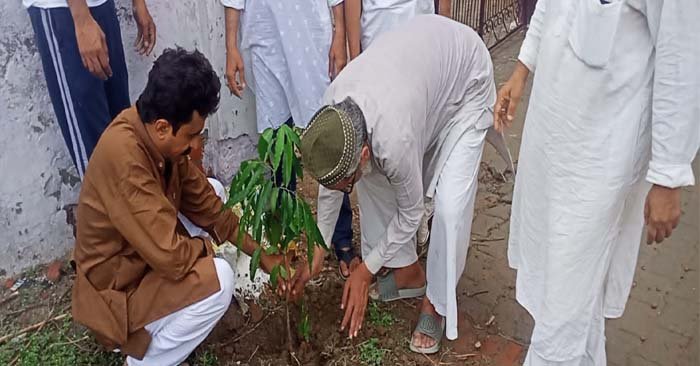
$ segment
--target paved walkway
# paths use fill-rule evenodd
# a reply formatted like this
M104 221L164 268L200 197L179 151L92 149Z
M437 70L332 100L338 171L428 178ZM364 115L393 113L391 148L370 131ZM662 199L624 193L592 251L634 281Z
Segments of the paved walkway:
M698 355L700 306L699 288L700 284L700 260L698 256L700 219L699 215L700 197L697 187L685 189L682 196L683 208L682 222L670 240L660 245L642 245L633 289L623 318L607 322L607 342L608 366L700 366ZM472 245L466 270L460 284L461 339L451 344L457 351L473 349L473 341L482 342L482 352L494 354L492 365L518 365L524 355L520 344L527 346L534 322L529 315L514 299L515 272L509 268L506 257L509 205L513 184L497 182L498 176L488 169L482 169L477 211L473 231ZM517 34L495 49L492 53L498 85L508 79L524 35ZM513 129L508 132L508 142L515 159L517 159L524 116L529 97L529 91L524 97ZM501 162L492 148L486 148L484 160L487 167L502 167ZM696 159L694 166L696 177L700 170L700 159Z

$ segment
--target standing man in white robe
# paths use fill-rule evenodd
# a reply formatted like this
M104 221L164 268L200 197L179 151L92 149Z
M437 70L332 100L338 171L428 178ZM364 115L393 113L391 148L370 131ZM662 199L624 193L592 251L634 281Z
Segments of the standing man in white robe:
M302 138L300 150L306 170L325 187L347 193L357 188L360 211L363 261L346 281L342 303L345 313L341 328L348 330L351 337L356 337L362 324L372 277L378 275L380 299L386 301L421 295L425 292L416 329L413 334L410 347L416 352L433 353L438 351L444 330L448 339L457 338L457 315L456 285L464 269L469 242L479 165L487 132L492 125L492 106L496 99L492 65L488 50L476 32L464 25L436 15L421 15L380 36L372 46L350 64L330 86L324 97L325 106L316 114ZM416 232L423 214L423 198L434 197L435 211L432 243L428 253L426 277L416 255ZM292 296L299 296L305 283L322 269L323 253L319 248L310 271L307 264L301 265L292 281ZM323 204L318 207L320 230L332 230L334 222L321 221L340 206ZM380 270L390 272L381 276Z
M642 231L646 220L647 242L660 242L670 236L680 217L680 187L695 184L691 164L700 143L700 55L699 2L695 0L669 0L587 1L539 0L520 53L519 62L510 79L500 90L495 110L495 125L500 129L510 125L528 75L536 70L523 135L511 217L509 252L509 264L517 270L516 297L533 317L535 324L525 365L606 366L604 319L621 317L632 285Z

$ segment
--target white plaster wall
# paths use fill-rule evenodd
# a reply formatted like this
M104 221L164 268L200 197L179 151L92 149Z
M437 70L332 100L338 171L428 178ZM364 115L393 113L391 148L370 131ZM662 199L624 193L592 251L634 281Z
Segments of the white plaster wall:
M72 228L67 222L66 206L76 203L80 184L56 122L48 95L29 17L20 0L2 0L0 4L0 175L0 277L12 275L32 265L49 261L65 254L73 244ZM132 47L136 34L136 26L131 14L131 0L115 0L122 27L122 33L130 78L130 94L133 103L144 87L152 62L163 49L177 45L189 49L197 48L207 56L221 77L222 97L219 111L208 120L209 143L206 148L207 164L224 183L229 182L242 160L254 154L256 140L253 97L248 93L242 101L231 96L225 86L224 70L225 60L223 9L217 0L151 0L147 2L157 27L157 43L153 54L147 58L137 55Z

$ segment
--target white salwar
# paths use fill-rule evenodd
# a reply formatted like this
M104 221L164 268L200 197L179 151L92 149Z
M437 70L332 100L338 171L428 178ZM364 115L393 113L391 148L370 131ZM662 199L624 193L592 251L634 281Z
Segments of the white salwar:
M694 183L691 164L700 144L700 81L698 77L700 34L697 24L700 14L697 1L640 0L616 1L604 6L599 0L539 0L518 58L535 74L523 136L513 202L508 253L510 265L517 270L516 297L533 317L535 324L525 365L589 366L606 364L604 325L605 318L621 317L631 288L643 226L643 206L651 183L673 188Z
M359 107L365 116L372 167L356 184L359 202L363 260L370 272L375 273L383 267L391 268L404 267L416 262L416 234L424 209L424 197L434 197L436 204L435 236L428 255L428 298L447 321L446 335L450 339L457 338L456 284L463 271L469 240L477 173L484 139L492 122L492 106L496 99L492 65L488 50L479 37L472 29L446 18L434 15L421 15L379 37L373 44L348 66L330 86L324 98L324 104L336 104L350 97ZM322 188L319 192L318 223L324 239L331 238L343 193Z
M132 366L161 365L166 366L171 365L176 366L183 362L198 345L204 340L224 314L229 307L233 295L234 285L234 272L228 262L220 258L214 258L214 262L220 287L219 291L204 299L146 325L145 328L153 338L142 361L127 356L127 365ZM197 236L208 239L209 235L201 228L192 223L188 218L179 213L178 217L191 237ZM213 178L207 178L219 198L225 200L225 190L223 185L217 180Z
M361 27L361 46L363 50L368 48L374 39L385 32L390 30L410 19L418 15L435 14L434 4L434 0L362 0Z
M296 125L304 128L315 112L319 109L321 98L330 81L328 73L329 54L333 32L333 27L330 7L340 4L343 0L284 1L272 0L219 0L226 7L242 10L240 23L241 43L240 48L245 60L250 62L245 67L252 72L246 74L256 98L256 111L258 132L262 132L267 128L277 129L291 117Z
M181 364L197 346L201 344L227 310L232 300L234 285L234 273L227 261L220 258L214 258L214 264L221 290L208 297L184 308L146 325L145 328L152 338L147 350L142 360L138 360L132 357L127 357L126 362L128 366L176 366Z

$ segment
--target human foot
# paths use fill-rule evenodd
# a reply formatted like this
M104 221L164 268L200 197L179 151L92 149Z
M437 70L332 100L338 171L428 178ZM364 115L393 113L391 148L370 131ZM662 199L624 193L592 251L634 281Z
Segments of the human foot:
M437 313L434 307L430 302L427 297L424 297L419 314L419 320L411 340L411 350L420 353L436 353L439 349L439 343L443 335L444 329L444 318Z
M371 286L369 295L373 300L390 301L406 298L411 298L425 295L425 274L422 268L417 262L406 267L382 270L377 276L377 281Z

